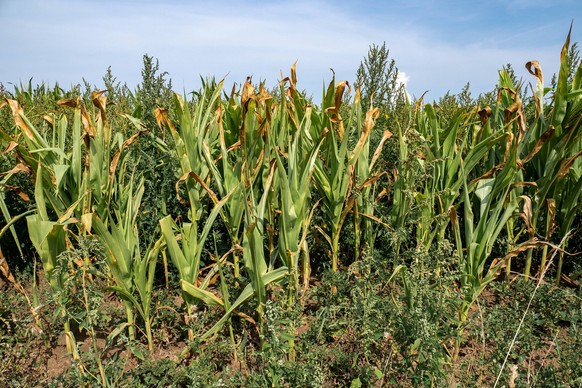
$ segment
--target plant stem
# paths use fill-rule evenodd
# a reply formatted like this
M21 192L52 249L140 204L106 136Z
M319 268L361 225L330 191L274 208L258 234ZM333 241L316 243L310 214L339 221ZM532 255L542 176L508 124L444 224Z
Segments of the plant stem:
M559 286L561 278L562 268L563 264L563 260L564 252L562 251L560 251L558 262L557 270L556 274L555 283Z
M134 319L131 302L124 302L126 312L128 327L128 332L130 341L131 340L135 340L135 332Z
M338 271L339 259L339 247L340 231L338 227L337 230L332 230L332 235L333 233L332 240L332 269L333 273ZM337 228L332 228L335 229Z
M148 344L148 349L150 357L153 355L154 348L153 343L153 339L151 327L151 321L149 317L144 317L146 333Z

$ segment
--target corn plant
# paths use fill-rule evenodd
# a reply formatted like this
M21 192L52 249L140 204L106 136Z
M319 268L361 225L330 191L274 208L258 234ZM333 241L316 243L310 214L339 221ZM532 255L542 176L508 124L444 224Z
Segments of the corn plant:
M323 158L316 160L313 176L316 187L323 199L323 207L325 217L330 226L330 235L321 228L317 226L318 231L322 234L330 246L332 257L332 270L337 272L339 264L340 239L342 227L349 212L354 209L357 197L349 190L360 191L373 182L368 179L371 169L376 161L382 146L389 135L385 134L371 162L367 164L370 133L374 125L374 120L378 114L378 109L372 109L366 114L366 118L362 122L360 101L357 93L347 121L345 125L340 113L340 108L344 92L347 86L347 82L341 82L336 86L333 79L324 97L321 111L313 113L314 128L319 130L312 135L321 137L324 133L325 128L332 128L323 143L321 153ZM358 140L353 149L349 150L349 139L357 136ZM356 163L360 173L356 175ZM357 177L361 181L358 187Z
M151 306L154 275L159 254L164 245L162 237L153 241L142 255L140 247L140 236L137 224L137 219L144 188L143 178L140 179L135 190L133 182L135 178L132 173L129 184L126 184L121 177L117 190L117 200L119 207L115 212L115 217L111 216L104 220L94 213L91 222L92 228L104 245L107 266L114 280L114 285L109 288L116 292L122 300L126 309L127 321L121 328L127 326L131 337L135 336L133 309L137 309L144 322L149 352L153 353L153 346Z
M507 73L501 72L500 77L500 97L496 111L504 112L503 122L494 121L489 125L497 125L506 131L499 140L506 140L496 145L505 151L499 164L485 174L468 184L468 176L464 168L465 162L460 160L460 173L463 178L463 212L464 234L462 235L455 207L450 205L448 211L455 240L461 273L461 288L464 294L464 300L459 312L460 323L466 320L469 308L488 284L495 279L500 268L504 264L504 260L495 260L486 271L485 266L500 233L507 228L507 222L518 214L519 198L513 192L521 189L524 185L517 161L520 141L525 128L522 119L522 108L520 104L515 105L515 117L506 109L501 97L509 101L514 97L518 103L520 97L511 89L510 80Z
M37 214L27 217L29 234L42 262L45 275L55 294L64 297L64 281L69 269L58 268L58 256L80 236L86 236L90 229L91 214L95 213L102 218L107 217L112 199L116 189L116 172L119 161L128 146L136 140L141 133L140 131L124 142L120 133L113 135L106 114L106 99L101 92L94 92L92 97L97 113L90 114L79 99L73 100L59 100L58 105L74 108L72 127L70 127L66 116L46 116L45 120L50 128L50 136L49 140L38 131L27 118L18 103L13 100L6 101L12 111L16 126L21 131L11 138L3 132L3 136L13 142L13 151L20 162L34 177ZM70 330L69 320L65 318L65 333L69 350L76 357L73 334ZM66 303L61 297L57 302ZM71 141L67 143L69 136Z
M544 227L540 234L548 241L552 238L552 233L556 228L560 239L566 236L579 209L578 201L581 184L582 165L579 158L582 154L581 116L582 112L582 62L578 66L571 83L569 80L568 57L571 29L560 55L561 64L553 97L548 106L544 107L546 92L542 69L536 61L529 62L526 67L530 73L536 77L536 86L534 90L535 120L523 137L522 161L525 165L525 172L528 181L535 182L535 190L530 195L532 202L532 220L530 228L532 234L538 233L538 222L542 219L546 220ZM530 277L533 251L531 248L527 253L524 275ZM544 269L547 258L547 247L545 247L542 254L540 269ZM563 251L559 258L556 282L559 282L563 257Z
M299 258L302 252L311 217L310 212L310 185L319 149L327 134L327 130L318 130L321 134L319 138L313 139L313 145L306 138L310 136L312 123L311 118L311 107L306 107L303 118L299 121L298 115L293 115L293 111L289 112L292 118L288 123L286 119L287 107L283 98L282 100L279 119L274 125L291 126L291 128L282 130L291 133L284 150L280 150L275 154L277 165L278 178L276 191L280 201L282 211L279 220L279 254L284 264L289 269L289 305L294 303L294 294L299 288ZM304 270L309 266L306 262L303 266Z
M16 166L34 176L35 184L35 197L37 208L37 214L26 217L31 240L41 259L46 277L54 293L63 296L56 301L60 304L64 303L64 283L67 271L62 269L57 271L57 258L67 248L65 225L76 223L72 216L81 216L80 205L85 197L81 180L81 122L83 113L80 108L75 111L71 137L73 142L69 150L64 147L69 125L64 115L56 123L54 117L47 116L46 120L52 128L52 141L46 139L27 118L18 102L14 100L6 100L3 105L8 105L11 109L16 127L19 131L12 137L3 131L2 136L11 142L13 151L20 163ZM76 357L74 337L70 330L69 320L65 319L65 333L68 349ZM56 214L56 219L49 216L49 210ZM76 103L71 101L62 101L61 104ZM99 96L95 97L99 104Z
M223 220L226 226L233 246L238 246L241 242L240 232L244 210L244 200L243 193L241 189L242 159L240 151L240 141L227 145L223 120L223 109L221 104L217 109L216 116L216 122L219 135L218 139L219 147L219 154L216 161L207 140L204 142L203 147L204 156L209 167L214 183L218 189L218 194L223 198L229 195L229 198L224 205L224 209L220 213ZM224 116L229 117L229 124L235 122L236 132L238 132L238 113L235 106L233 97L231 97L228 106L225 110ZM233 254L234 275L237 279L240 275L239 254L235 251ZM233 126L229 125L229 135Z
M245 218L243 244L243 256L246 270L250 278L250 283L244 288L235 301L231 303L224 316L210 329L201 338L208 338L217 333L235 311L244 303L254 297L257 306L256 310L259 316L259 324L261 333L263 333L263 316L266 300L266 286L280 281L288 275L288 267L282 267L275 269L269 269L265 255L264 246L264 226L267 203L275 173L276 164L273 162L261 197L258 202L251 187L243 186L243 192L248 199L245 203ZM261 336L261 348L264 344L263 340L264 336Z
M221 138L225 132L229 134L230 141L237 146L231 146L229 152L238 152L230 157L236 155L234 173L230 178L230 182L214 182L218 185L232 185L234 193L240 192L244 209L244 219L242 245L244 268L250 281L232 303L227 288L221 279L221 291L222 297L218 297L207 291L188 285L188 291L196 295L208 304L220 306L225 309L225 315L200 338L204 339L209 338L218 332L234 313L248 320L249 318L236 311L242 304L252 299L256 302L261 334L263 329L263 316L266 299L266 286L271 283L280 281L288 275L287 266L273 269L265 254L265 227L273 194L272 187L277 176L275 172L277 167L276 160L264 156L273 154L269 147L268 136L275 136L274 131L268 131L271 125L270 97L261 85L258 94L248 79L243 86L238 104L232 95L223 118L216 118L219 123L224 122L228 129L224 132L220 129ZM218 167L214 175L217 180L225 176ZM224 141L220 139L222 159L225 155ZM229 207L239 206L235 203L229 203L225 196L220 202L226 201ZM221 261L217 260L217 268L221 272ZM237 127L238 140L233 135ZM216 204L217 200L212 192L211 197ZM265 337L261 336L261 345ZM226 220L232 219L227 216Z
M416 127L422 137L421 149L423 163L431 168L430 173L420 190L415 193L416 199L428 202L422 208L420 221L417 226L417 242L419 247L426 250L430 249L435 238L440 241L444 239L449 225L448 209L459 201L467 177L473 176L490 152L506 135L502 133L494 133L488 136L483 136L490 132L480 124L476 109L466 113L459 109L444 128L433 106L427 103L422 110L417 110L416 117ZM464 174L460 173L462 163Z
M371 133L381 113L379 109L371 107L369 111L365 114L364 122L361 121L363 116L359 111L361 106L359 99L361 94L356 90L356 95L353 104L354 104L357 128L357 135L359 140L356 147L361 147L361 152L356 160L355 167L354 185L352 197L356 200L354 207L354 226L355 252L358 256L360 252L360 230L363 225L363 235L365 245L371 255L374 245L373 225L372 221L382 224L386 227L387 225L374 215L375 202L379 199L376 195L376 184L377 180L388 173L385 170L375 171L374 167L382 152L384 145L393 135L389 130L384 130L382 137L372 155L370 155L370 141ZM377 196L383 196L382 191ZM352 157L358 155L354 153Z
M215 220L228 200L233 191L226 194L220 201L204 182L211 171L210 162L212 151L207 148L209 144L213 144L209 139L210 133L217 129L214 111L219 101L221 87L217 87L214 91L205 88L200 99L195 105L193 116L189 107L177 94L175 100L174 112L179 121L179 126L173 123L166 112L158 110L158 122L161 126L169 128L174 138L175 152L180 162L180 178L177 185L183 181L187 190L190 209L190 220L177 223L169 215L160 220L161 231L167 245L167 250L179 273L183 296L185 303L188 318L197 299L208 303L209 294L199 285L200 266L203 247ZM203 211L202 200L205 194L210 194L211 199L216 201L215 205L205 221L202 231L199 235L198 224ZM194 333L189 329L189 338L194 339ZM219 177L214 169L215 179Z
M204 140L208 141L208 136L216 132L210 128L215 129L216 123L213 122L214 114L221 92L222 82L213 90L205 89L199 100L195 105L193 114L191 113L189 104L179 95L175 94L173 113L177 121L175 125L166 114L159 117L158 123L168 127L174 139L175 154L180 164L180 178L178 183L184 182L190 207L190 217L192 221L199 220L202 215L202 200L206 193L205 189L200 185L195 176L199 177L204 181L208 177L210 170L204 155Z
M179 226L169 215L160 220L160 225L162 233L166 243L168 252L175 266L178 270L180 278L180 282L188 316L190 315L196 299L208 302L209 293L205 289L204 285L200 286L199 281L201 257L202 255L204 244L209 235L211 228L223 205L228 200L228 196L217 203L206 220L204 227L200 235L198 233L198 226L197 222L188 223L184 222ZM190 340L194 338L194 333L189 331ZM181 244L178 243L177 238L179 238Z
M39 164L36 181L35 190L35 198L37 206L37 214L27 216L27 223L30 239L41 260L46 278L55 295L57 296L56 301L60 308L66 303L65 286L65 282L68 275L67 269L61 268L58 261L60 255L67 249L66 226L71 223L70 218L66 216L54 221L49 218L46 206L44 195L42 174L43 170L42 166ZM74 360L78 360L79 356L74 335L71 330L69 318L65 316L64 329L67 351L71 353Z

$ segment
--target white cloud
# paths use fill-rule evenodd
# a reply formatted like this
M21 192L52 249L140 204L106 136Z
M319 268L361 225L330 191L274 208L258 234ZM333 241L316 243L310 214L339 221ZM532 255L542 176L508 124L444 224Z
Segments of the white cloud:
M399 71L397 78L397 83L402 85L406 88L410 79L410 77L403 71Z

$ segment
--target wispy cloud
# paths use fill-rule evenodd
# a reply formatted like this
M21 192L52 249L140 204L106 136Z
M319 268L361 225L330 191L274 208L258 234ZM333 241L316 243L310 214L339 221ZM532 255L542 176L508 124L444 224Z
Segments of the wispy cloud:
M52 0L23 0L12 3L0 3L0 29L8 54L0 63L0 82L16 81L34 76L37 81L79 82L82 76L97 85L110 64L116 77L133 85L139 82L142 54L148 53L160 59L161 68L169 72L178 88L190 89L197 86L198 75L228 76L229 83L243 81L247 75L253 75L255 80L264 79L272 86L297 59L300 85L318 96L324 81L330 79L332 67L338 79L352 80L356 69L372 43L380 44L385 41L400 70L407 76L407 87L410 93L418 96L428 89L434 99L448 90L457 91L469 80L476 91L489 90L496 84L497 71L503 64L513 63L517 69L530 59L537 59L550 71L555 71L562 37L560 18L546 18L546 22L516 27L496 23L495 14L505 22L504 6L498 5L496 9L480 9L457 2L391 2L390 6L378 1L362 5L328 1L272 2L222 1L212 2L104 1L100 2ZM520 7L518 0L506 7Z

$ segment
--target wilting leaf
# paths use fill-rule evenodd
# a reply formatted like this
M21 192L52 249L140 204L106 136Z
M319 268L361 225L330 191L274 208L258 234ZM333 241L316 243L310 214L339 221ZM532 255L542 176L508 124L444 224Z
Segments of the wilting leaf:
M553 137L555 132L555 129L551 124L548 128L540 137L536 142L536 143L530 152L525 158L521 160L521 163L526 163L532 159L535 154L537 154L543 146L545 144Z
M393 136L393 135L390 131L386 130L385 130L383 134L383 136L376 149L374 153L371 161L369 167L370 171L372 169L380 155L383 148L385 142Z
M568 173L570 169L578 157L582 156L582 151L580 151L571 157L564 160L561 165L557 175L558 179L563 179Z
M16 124L24 133L29 139L33 139L34 137L33 131L28 124L23 118L22 116L24 112L17 100L5 99L6 103L10 106Z
M131 136L129 139L125 140L120 148L115 154L112 159L110 166L110 170L109 172L112 177L115 173L121 154L124 150L126 148L137 140L138 137L144 133L143 131L140 131Z
M487 122L492 114L492 109L488 106L478 111L482 125L484 126Z
M77 99L78 100L68 99L62 99L57 101L57 105L61 106L65 106L69 107L76 108L80 105L80 101Z
M9 282L13 284L17 281L15 279L13 276L3 255L1 248L0 249L0 275L4 278Z
M524 221L526 225L526 227L530 236L533 236L535 233L532 223L533 212L532 207L532 202L530 197L523 195L519 197L522 198L524 202L523 207L523 211L520 215L521 217Z
M530 74L534 75L537 79L536 88L533 94L536 106L537 117L538 115L538 118L542 111L543 88L544 82L543 73L538 61L534 60L526 63L526 68ZM532 68L534 69L532 72Z
M83 230L87 232L91 232L92 228L92 225L93 213L86 213L81 216L81 223L83 227Z
M247 102L254 97L254 87L250 81L251 77L247 77L247 78L244 85L243 86L241 98L241 102L246 105Z
M17 147L18 147L19 144L14 141L10 141L10 142L6 148L4 149L2 153L5 154L9 153L11 151Z
M10 170L0 173L0 176L6 176L4 175L14 174L22 172L29 174L33 172L30 167L22 163L18 163L15 167Z
M538 61L534 60L532 61L527 62L525 66L529 73L537 78L538 82L542 84L543 86L544 82L543 73ZM533 72L532 70L533 67Z
M552 198L548 198L547 200L548 212L548 230L547 235L548 239L553 233L553 232L555 225L556 205L556 201Z
M5 185L4 188L8 190L16 192L17 195L23 200L27 202L30 201L30 197L28 195L24 190L19 187L9 185Z

